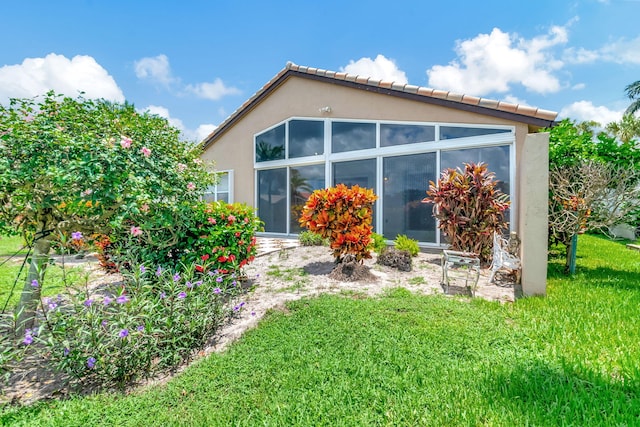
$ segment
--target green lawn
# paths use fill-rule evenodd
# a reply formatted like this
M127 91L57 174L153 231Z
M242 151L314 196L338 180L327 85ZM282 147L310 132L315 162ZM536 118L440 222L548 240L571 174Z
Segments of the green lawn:
M28 251L24 246L24 242L22 238L18 236L0 236L0 310L7 304L7 311L12 310L15 305L19 300L28 268L28 264L21 270L22 263ZM61 268L57 266L49 266L45 277L46 282L43 291L43 296L55 295L64 289L64 284L62 280L63 272ZM65 273L68 277L70 283L80 278L79 268L67 268ZM20 272L20 276L16 284L16 278Z
M197 363L169 383L130 395L102 394L90 397L40 403L26 408L6 408L0 418L3 424L74 426L89 425L300 426L421 425L558 426L640 425L640 253L626 249L623 244L592 236L581 236L578 251L578 274L571 279L560 275L562 259L552 259L547 298L524 298L512 304L412 294L399 288L378 299L361 299L353 296L324 296L290 303L286 312L274 311L225 353L213 355Z

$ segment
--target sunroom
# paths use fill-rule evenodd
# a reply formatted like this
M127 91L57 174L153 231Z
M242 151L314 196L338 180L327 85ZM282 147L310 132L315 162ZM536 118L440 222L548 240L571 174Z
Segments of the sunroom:
M465 162L485 162L500 182L499 188L513 200L511 188L515 150L515 128L511 126L370 120L327 118L323 119L295 117L276 124L254 136L255 203L260 217L265 223L265 233L287 235L301 232L298 222L299 214L308 196L312 191L341 183L374 189L379 198L375 206L374 229L391 241L400 233L417 240L423 245L440 245L441 237L432 214L432 205L421 203L430 181L436 181L442 169L459 167Z
M508 214L511 230L517 232L522 240L523 288L529 294L544 293L546 284L548 179L548 134L538 130L554 125L557 113L537 108L422 87L373 79L368 77L289 64L233 113L203 141L202 160L214 162L221 179L208 195L208 199L244 203L255 207L260 218L265 222L265 235L294 238L300 231L297 219L306 198L313 190L341 183L372 188L378 197L374 210L374 230L391 240L401 233L419 241L423 248L445 248L447 243L438 231L431 206L421 203L430 181L436 181L443 169L461 166L466 162L485 162L500 182L501 190L509 196L511 204Z

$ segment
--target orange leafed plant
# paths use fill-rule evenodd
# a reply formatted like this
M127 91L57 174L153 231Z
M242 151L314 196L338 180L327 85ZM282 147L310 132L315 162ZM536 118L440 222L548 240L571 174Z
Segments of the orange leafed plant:
M337 263L340 263L345 255L350 254L354 256L358 262L371 257L368 247L371 241L373 204L378 198L371 189L362 188L358 186L348 187L342 183L334 187L314 191L309 197L303 209L299 221L300 225L319 235L323 238L329 239L330 245Z

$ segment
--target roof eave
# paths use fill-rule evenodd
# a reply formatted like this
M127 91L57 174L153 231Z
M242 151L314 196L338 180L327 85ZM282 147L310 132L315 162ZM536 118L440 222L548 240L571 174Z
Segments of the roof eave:
M202 142L204 150L211 145L236 123L251 111L289 78L293 76L313 80L324 82L410 100L460 110L523 123L535 128L547 128L555 126L557 122L552 119L546 119L518 113L455 100L446 99L442 97L420 94L420 90L402 90L378 81L379 85L375 85L355 79L343 79L336 75L329 76L292 69L289 65L277 75L242 106L230 116Z

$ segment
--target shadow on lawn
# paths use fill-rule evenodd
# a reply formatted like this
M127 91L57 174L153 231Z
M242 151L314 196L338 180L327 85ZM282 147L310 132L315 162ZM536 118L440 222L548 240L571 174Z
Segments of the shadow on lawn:
M584 372L579 372L570 367L551 367L542 361L517 364L507 372L493 373L486 378L491 395L487 396L490 406L500 405L512 412L522 414L522 421L526 420L536 425L637 425L640 421L640 383L637 378L625 382L621 379L607 379L582 367Z

